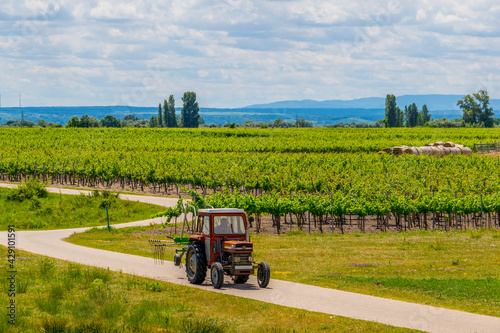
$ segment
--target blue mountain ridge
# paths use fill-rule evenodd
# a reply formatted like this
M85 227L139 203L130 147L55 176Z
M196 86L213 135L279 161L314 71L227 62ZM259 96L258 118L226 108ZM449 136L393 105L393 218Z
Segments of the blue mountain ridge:
M247 106L246 108L327 108L354 108L377 109L385 109L385 98L379 97L371 97L349 100L333 100L317 101L313 100L291 101L282 101L265 104L259 104ZM416 103L420 109L425 103L431 111L458 110L457 101L463 98L463 95L444 95L432 94L430 95L404 95L396 97L397 104L403 109L405 105ZM490 99L490 102L494 109L500 108L500 99Z

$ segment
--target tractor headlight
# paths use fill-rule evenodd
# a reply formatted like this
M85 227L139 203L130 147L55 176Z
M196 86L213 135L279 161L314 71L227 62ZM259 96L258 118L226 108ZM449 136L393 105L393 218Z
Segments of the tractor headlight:
M248 260L250 263L253 262L253 258L254 257L250 256L249 255Z
M240 257L235 257L234 260L235 263L239 263L240 261Z

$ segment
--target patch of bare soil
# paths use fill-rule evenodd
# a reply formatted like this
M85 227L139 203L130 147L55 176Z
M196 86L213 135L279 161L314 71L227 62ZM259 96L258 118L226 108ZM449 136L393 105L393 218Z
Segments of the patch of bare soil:
M487 152L478 152L477 154L481 156L483 156L498 157L496 158L500 157L500 151L489 151Z
M311 216L305 220L303 224L299 226L295 216L293 216L291 225L289 215L286 221L282 216L280 223L280 235L300 230L306 233L343 233L347 234L352 233L373 233L384 232L395 233L399 232L425 230L478 229L485 226L496 228L500 228L500 221L496 215L486 216L482 218L478 216L473 220L452 226L447 225L447 217L443 214L437 215L428 214L424 222L423 216L417 217L413 221L409 215L406 219L403 216L398 223L392 214L387 214L383 220L374 216L368 216L362 219L355 215L347 215L340 221L336 218L332 226L332 222L331 218L320 223ZM273 220L272 216L263 216L261 219L261 226L258 232L255 220L249 229L251 233L257 233L265 235L278 235L277 227ZM179 224L175 225L172 223L162 228L157 228L146 231L139 232L139 233L154 236L163 236L180 233L182 228ZM185 228L184 233L189 234Z

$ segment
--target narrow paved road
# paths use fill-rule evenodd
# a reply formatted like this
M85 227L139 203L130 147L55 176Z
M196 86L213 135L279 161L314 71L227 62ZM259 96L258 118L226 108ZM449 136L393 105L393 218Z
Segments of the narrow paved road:
M86 231L88 228L44 231L26 231L16 232L17 248L34 253L82 264L100 267L135 275L232 295L290 307L382 323L390 325L432 332L468 333L473 332L500 332L500 318L481 315L412 303L393 300L278 280L271 280L269 287L265 289L259 289L254 276L246 285L234 285L229 278L220 290L213 289L208 279L200 286L191 285L187 280L184 269L174 266L172 262L166 262L162 265L155 265L153 259L78 246L62 241L73 233ZM175 205L177 199L131 195L120 195L122 199L139 201L166 206ZM117 225L113 227L147 225L160 222L158 219L147 220ZM48 188L51 193L73 194L90 193L85 191ZM5 246L7 242L6 232L0 232L0 244ZM0 184L0 187L12 187L7 184Z

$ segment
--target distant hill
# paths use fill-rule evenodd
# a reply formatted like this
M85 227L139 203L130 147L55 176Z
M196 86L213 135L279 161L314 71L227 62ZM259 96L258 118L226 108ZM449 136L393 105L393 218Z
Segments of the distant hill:
M207 123L223 124L227 122L242 123L246 120L268 122L280 118L286 121L294 121L302 118L315 124L324 125L342 122L374 122L385 117L385 98L377 97L372 97L345 101L339 100L317 101L312 100L294 101L285 101L247 106L247 107L226 109L216 108L200 108L200 114ZM128 114L133 114L141 118L149 119L153 115L157 115L157 107L102 106L76 106L72 107L0 107L0 124L4 123L9 120L21 120L21 111L24 111L24 119L35 122L41 119L50 122L65 124L74 116L80 117L86 114L100 119L109 114L121 119ZM416 103L419 109L426 103L434 119L445 117L449 119L461 118L462 114L456 105L457 101L464 96L460 95L405 95L397 97L397 104L403 109L405 105ZM500 100L492 98L491 103L495 111L500 109ZM178 108L176 114L181 114ZM500 116L500 110L496 116Z
M384 109L328 109L284 108L280 109L276 108L241 108L229 109L207 108L200 108L200 114L206 123L224 124L228 122L242 123L247 120L258 122L268 122L280 118L286 121L295 121L296 118L303 118L314 123L323 125L341 122L373 122L384 117ZM80 117L86 114L100 119L109 114L121 119L128 114L133 114L140 118L145 118L149 120L153 115L157 115L158 111L157 107L137 107L115 106L96 106L94 107L37 107L15 108L0 108L0 124L4 123L9 120L21 120L21 111L23 111L25 120L36 122L41 119L47 122L51 122L65 124L74 116ZM180 109L177 109L177 114L180 114Z
M260 108L309 108L313 109L320 108L330 108L328 109L343 108L384 109L385 107L385 97L370 97L351 100L334 100L318 101L312 100L292 101L284 101L262 104L251 105L246 107L251 109ZM458 100L463 98L463 95L441 95L435 94L433 95L404 95L396 97L397 104L402 108L415 102L420 109L425 103L431 111L460 110L456 104ZM494 109L500 109L500 99L491 99L490 102Z

